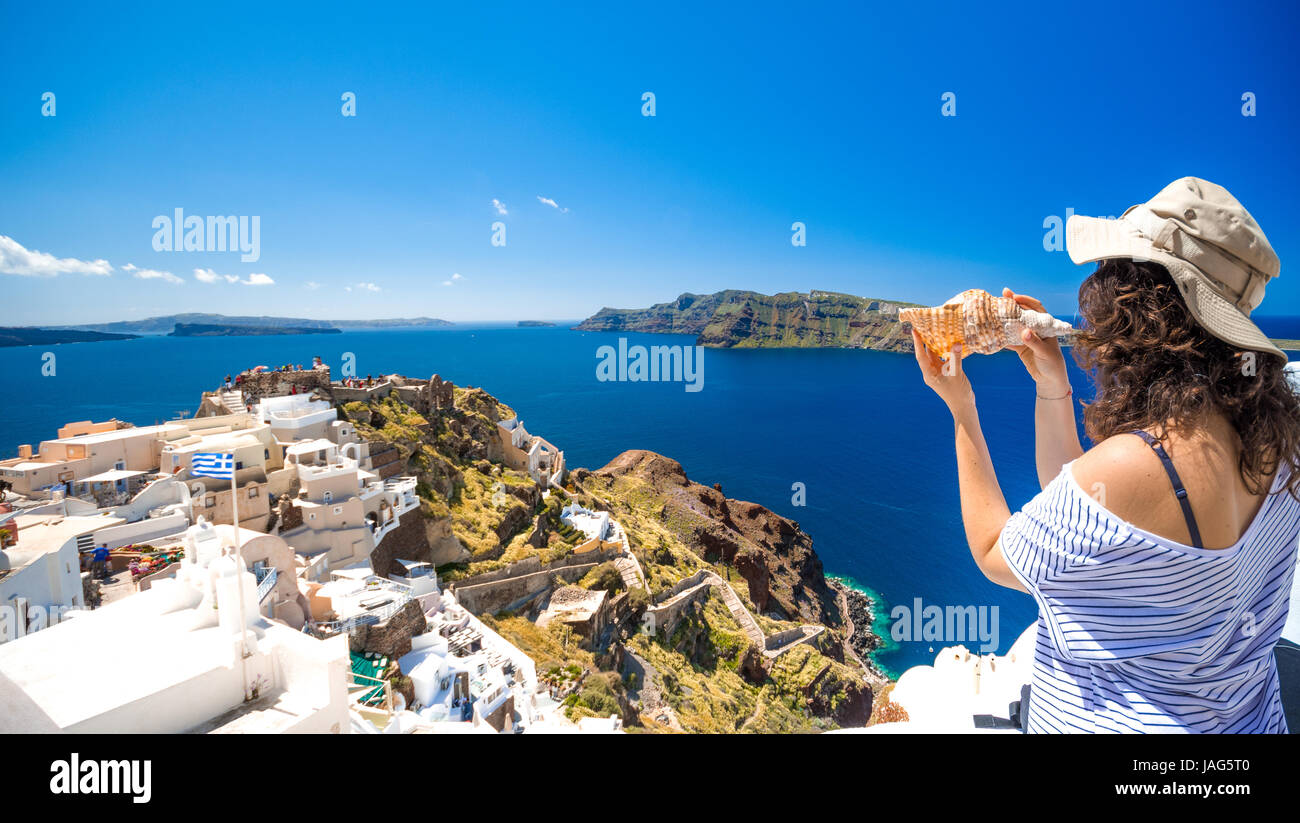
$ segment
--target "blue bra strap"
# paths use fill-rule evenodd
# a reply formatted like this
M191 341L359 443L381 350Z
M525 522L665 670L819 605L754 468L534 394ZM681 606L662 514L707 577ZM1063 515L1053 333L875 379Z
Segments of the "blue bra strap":
M1203 548L1199 531L1188 497L1187 492L1171 460L1162 446L1153 436L1143 430L1136 430L1131 433L1140 437L1149 445L1160 459L1173 487L1174 491L1182 510L1191 539L1191 545L1196 548Z

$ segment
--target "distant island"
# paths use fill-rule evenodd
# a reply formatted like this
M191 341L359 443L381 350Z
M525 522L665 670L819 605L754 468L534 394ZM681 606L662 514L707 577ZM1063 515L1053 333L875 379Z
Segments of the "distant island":
M674 301L634 310L605 308L573 328L585 331L622 331L697 335L697 345L719 348L794 348L821 347L857 348L911 352L911 340L898 322L898 309L919 304L822 291L790 292L770 296L751 291L727 290L707 295L683 294Z
M425 317L361 320L324 320L271 316L231 316L207 313L184 313L151 317L138 320L117 321L106 323L58 326L50 328L136 335L170 335L178 325L241 326L263 328L286 327L297 329L323 329L350 330L405 328L434 328L452 326L450 321Z
M318 334L341 334L342 330L337 328L321 327L259 326L222 324L196 324L178 323L167 336L174 337L258 336Z
M549 321L533 320L519 320L516 327L523 328L548 327L553 327L557 324Z
M437 318L421 317L411 318L375 319L371 320L331 320L325 322L341 330L387 329L396 328L442 328L454 326L453 322Z
M672 302L656 304L646 309L603 309L575 326L574 330L682 334L697 335L697 345L718 348L799 348L822 347L857 348L910 353L913 349L910 335L898 320L898 309L922 305L905 301L870 298L826 291L792 292L768 295L746 290L727 290L707 295L684 293ZM1278 339L1271 341L1281 349L1300 351L1300 340Z
M129 334L120 334L64 329L50 329L31 327L0 327L0 347L8 347L34 345L51 345L67 343L94 342L134 339L139 335Z

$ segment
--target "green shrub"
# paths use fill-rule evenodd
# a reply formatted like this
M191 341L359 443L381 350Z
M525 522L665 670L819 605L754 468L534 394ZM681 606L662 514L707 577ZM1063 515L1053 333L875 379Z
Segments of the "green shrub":
M585 575L579 585L592 590L604 590L612 594L621 590L624 586L621 574L613 562L608 561L597 566Z

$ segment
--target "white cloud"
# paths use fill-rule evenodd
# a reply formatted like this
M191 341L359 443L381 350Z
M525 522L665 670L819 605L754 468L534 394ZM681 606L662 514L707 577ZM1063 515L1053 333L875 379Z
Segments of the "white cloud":
M458 273L453 273L449 279L442 282L442 286L451 286L454 282L459 281L464 279L463 276Z
M84 261L73 258L57 258L50 254L34 250L29 250L11 238L0 234L0 273L21 276L52 277L65 273L95 275L110 275L114 268L105 260Z
M494 197L491 202L498 215L507 215L508 212L505 204Z
M209 284L224 281L228 283L240 283L244 285L260 286L274 284L274 279L263 273L251 273L247 280L240 280L239 275L220 274L211 269L195 268L194 273L195 280Z
M356 284L356 288L362 290L374 292L378 292L382 290L380 288L377 284L370 282L364 282ZM346 287L346 291L351 291L353 287Z
M314 281L308 281L305 283L305 287L310 290L315 290L319 288L321 284Z
M183 279L170 272L150 269L140 269L132 264L128 264L122 268L129 272L137 279L150 280L158 279L170 283L179 285L184 283Z
M537 195L537 200L542 203L558 210L563 213L566 213L570 210L566 207L560 207L555 200Z

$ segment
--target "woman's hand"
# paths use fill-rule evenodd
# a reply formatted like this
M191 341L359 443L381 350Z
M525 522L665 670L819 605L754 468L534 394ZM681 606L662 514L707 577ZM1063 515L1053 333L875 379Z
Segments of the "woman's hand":
M1021 337L1023 345L1009 347L1019 355L1027 371L1038 386L1039 394L1048 397L1064 395L1070 388L1064 356L1057 338L1044 339L1028 329L1023 329ZM1004 287L1002 296L1014 299L1022 308L1047 313L1041 301L1026 295L1016 294Z
M961 345L954 346L946 361L927 347L918 333L914 328L912 332L915 355L925 383L938 394L955 416L961 409L974 406L974 396L972 388L962 368Z

